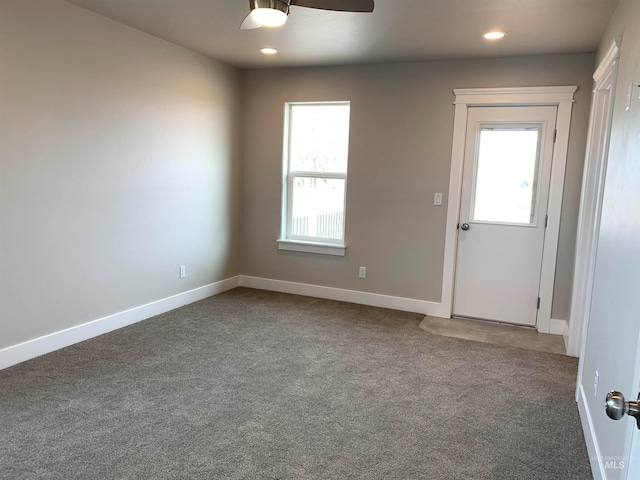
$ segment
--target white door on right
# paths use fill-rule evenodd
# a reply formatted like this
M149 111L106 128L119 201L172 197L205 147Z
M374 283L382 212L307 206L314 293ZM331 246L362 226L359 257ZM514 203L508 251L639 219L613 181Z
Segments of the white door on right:
M532 326L536 325L548 198L557 110L555 106L509 107L473 107L469 109L465 153L454 292L453 315Z
M628 402L637 402L640 390L640 102L625 110L625 93L616 96L611 141L606 168L606 177L601 210L591 298L586 336L580 363L581 376L578 380L578 399L582 421L590 451L595 478L607 480L640 480L640 425L629 414L615 422L608 417L605 407L608 391L620 391Z

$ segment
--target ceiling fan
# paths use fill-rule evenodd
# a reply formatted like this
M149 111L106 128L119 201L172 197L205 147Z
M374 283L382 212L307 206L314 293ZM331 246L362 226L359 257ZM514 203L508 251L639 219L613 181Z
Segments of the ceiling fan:
M250 12L243 22L240 27L241 30L259 28L263 26L274 27L283 25L286 21L290 10L290 6L297 6L325 10L349 12L363 12L368 13L374 11L374 0L249 0L250 8Z

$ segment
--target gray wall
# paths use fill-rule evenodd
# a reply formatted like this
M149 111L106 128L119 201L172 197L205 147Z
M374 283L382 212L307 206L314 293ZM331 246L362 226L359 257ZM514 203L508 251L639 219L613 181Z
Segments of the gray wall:
M217 62L59 0L1 0L0 5L0 348L18 343L239 274L239 159L240 72ZM178 280L178 267L187 264L187 279Z
M440 300L446 207L432 206L433 192L447 193L453 122L452 88L580 84L574 112L553 316L568 319L574 241L594 56L584 55L323 68L240 71L59 0L1 0L0 13L0 349L242 273L252 275L434 301ZM352 121L347 220L347 257L341 258L277 251L280 213L283 107L284 101L351 100ZM357 279L357 266L368 266L368 279ZM178 265L187 265L187 279L178 280Z
M263 70L248 70L243 76L243 118L245 135L243 145L243 251L242 274L439 302L441 294L446 213L446 206L433 207L433 194L441 191L447 197L454 114L452 89L456 88L567 85L579 85L573 114L562 218L553 313L553 318L568 319L569 315L576 226L595 57L591 54L482 60L387 64L383 65ZM318 100L351 100L351 129L346 221L347 254L345 258L277 251L280 223L283 122L284 102ZM367 279L358 279L358 266L367 266Z
M597 54L597 61L596 65L599 64L608 51L615 39L622 40L627 36L631 36L624 31L630 30L635 26L637 26L640 19L635 19L635 24L633 17L637 13L633 11L634 5L637 9L640 3L636 0L622 0L611 19L603 36ZM631 42L632 40L627 41Z

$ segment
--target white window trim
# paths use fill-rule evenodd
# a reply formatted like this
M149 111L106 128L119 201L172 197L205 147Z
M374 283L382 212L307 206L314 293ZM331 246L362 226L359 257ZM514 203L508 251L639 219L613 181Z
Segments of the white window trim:
M454 90L455 99L455 113L453 143L448 201L441 304L443 316L450 319L452 312L456 259L457 232L462 186L462 174L464 158L464 140L466 136L468 109L473 106L508 106L552 105L559 107L556 122L557 136L553 152L553 159L547 213L549 217L544 243L540 288L541 305L538 313L537 330L542 333L550 333L553 326L551 316L559 233L565 170L568 151L569 132L572 108L577 86L553 86L551 87L534 87L459 89Z
M323 243L300 240L282 239L277 240L279 250L288 251L321 254L339 256L345 256L346 252L346 244L335 244Z
M285 120L283 140L283 162L282 183L283 187L281 211L281 229L280 236L277 240L278 250L339 256L346 256L346 207L347 173L325 172L318 173L312 172L289 171L290 160L289 155L291 136L291 129L290 118L291 106L298 105L350 105L350 101L328 101L326 102L286 102L284 116ZM290 193L292 189L292 181L294 177L345 179L345 190L343 210L345 217L343 228L343 241L321 242L316 238L292 236L289 230L288 213L292 208L292 199Z

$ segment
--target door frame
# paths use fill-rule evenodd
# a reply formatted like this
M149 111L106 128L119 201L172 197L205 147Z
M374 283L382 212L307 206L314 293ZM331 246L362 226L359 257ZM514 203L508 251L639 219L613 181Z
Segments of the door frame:
M566 322L562 320L552 321L551 315L562 202L572 108L577 86L552 86L550 87L528 87L455 89L455 113L446 228L441 305L447 319L452 315L459 216L462 190L462 179L467 129L468 112L470 107L499 106L557 106L558 110L556 124L557 135L553 150L552 167L547 212L549 217L544 241L542 267L540 283L540 308L538 313L537 330L542 333L565 334Z
M576 250L574 266L574 276L567 348L567 354L576 357L583 355L589 314L595 263L595 257L604 183L604 175L608 158L609 140L613 114L613 107L620 52L620 39L615 39L593 75L595 83L593 91L591 112L583 177L576 243ZM602 94L610 96L609 112L602 111L599 101ZM601 133L594 131L596 125L605 130ZM603 88L603 84L611 82L610 90ZM578 379L582 377L582 362L580 365ZM604 120L604 125L595 123ZM603 116L599 121L598 116Z

